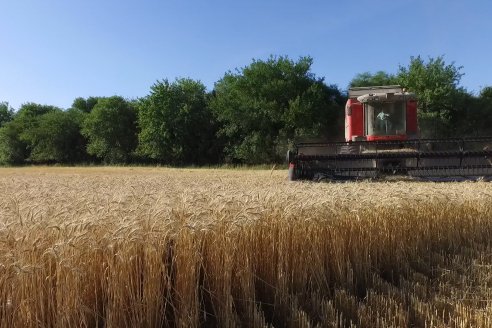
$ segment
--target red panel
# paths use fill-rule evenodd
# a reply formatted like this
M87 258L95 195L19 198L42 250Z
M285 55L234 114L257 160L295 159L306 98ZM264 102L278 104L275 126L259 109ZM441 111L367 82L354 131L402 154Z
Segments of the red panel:
M364 134L363 109L363 105L355 99L348 99L345 110L345 137L346 141L352 141L353 136L363 136Z
M418 129L417 120L417 103L415 100L411 100L407 102L406 115L406 125L407 131L406 131L408 136L417 136Z
M360 102L356 101L352 104L352 136L364 136L364 123L363 106Z

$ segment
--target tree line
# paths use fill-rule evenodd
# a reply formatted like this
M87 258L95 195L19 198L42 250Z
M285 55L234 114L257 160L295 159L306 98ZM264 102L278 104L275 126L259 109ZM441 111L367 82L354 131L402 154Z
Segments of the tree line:
M296 141L310 139L343 140L344 105L347 99L347 92L317 76L311 70L313 58L301 57L297 61L284 57L271 57L266 60L254 60L246 67L226 72L209 93L202 82L187 78L157 81L145 97L133 100L118 96L76 98L69 109L27 102L17 110L12 109L7 102L0 102L0 164L19 165L25 164L136 163L175 165L202 165L228 163L241 164L253 164L282 162L287 149ZM492 87L486 87L476 96L460 86L462 67L446 63L443 57L425 59L411 56L408 66L399 66L396 73L378 72L356 74L349 86L365 86L399 84L418 96L420 133L422 137L438 137L492 135Z

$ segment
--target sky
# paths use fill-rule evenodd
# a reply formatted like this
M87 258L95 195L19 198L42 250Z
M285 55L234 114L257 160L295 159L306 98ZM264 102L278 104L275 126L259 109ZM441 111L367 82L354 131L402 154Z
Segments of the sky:
M7 101L15 109L28 102L69 108L76 97L105 96L117 95L132 99L149 95L151 86L158 80L188 77L203 82L209 91L225 72L250 65L253 59L267 59L271 56L287 56L295 61L302 56L313 57L312 72L329 84L335 84L344 91L358 73L382 71L396 74L399 65L408 66L411 56L421 56L426 59L443 55L446 62L462 67L461 86L476 94L484 87L492 84L492 18L492 0L347 0L343 1L313 0L298 1L286 0L250 0L246 1L200 0L0 0L0 101Z

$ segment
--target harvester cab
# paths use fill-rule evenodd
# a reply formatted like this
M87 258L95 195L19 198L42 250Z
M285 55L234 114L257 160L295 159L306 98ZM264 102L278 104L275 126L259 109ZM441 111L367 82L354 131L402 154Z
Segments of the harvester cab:
M437 139L419 139L418 127L417 102L415 94L407 92L399 85L351 88L345 108L345 142L299 142L286 154L289 165L289 180L308 179L319 180L323 179L336 180L376 178L389 175L404 175L420 178L444 178L459 179L463 178L492 176L492 137Z
M399 86L382 86L380 87L369 87L351 88L345 110L345 139L347 142L354 141L359 141L404 140L417 138L417 126L416 99L414 93L409 93Z

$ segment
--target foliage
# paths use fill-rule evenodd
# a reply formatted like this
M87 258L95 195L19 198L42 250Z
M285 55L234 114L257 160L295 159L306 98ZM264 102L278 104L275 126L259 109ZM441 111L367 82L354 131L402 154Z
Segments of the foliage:
M468 94L464 96L465 100L461 101L462 104L459 112L460 116L457 120L457 128L463 135L472 136L479 136L492 135L492 88L484 88L478 97L473 96Z
M90 112L86 116L82 124L82 134L88 139L87 152L108 163L112 163L125 162L130 160L132 152L136 149L137 142L136 109L127 101L121 97L117 96L106 98L100 98L97 103Z
M407 67L399 66L398 80L401 85L411 91L415 92L418 98L419 104L419 116L421 124L421 130L429 132L435 136L441 136L451 133L457 118L459 110L456 105L460 99L465 94L465 90L458 85L463 74L459 72L463 67L458 67L453 63L447 65L442 55L436 58L431 58L426 62L419 56L417 57L411 57L410 63Z
M101 160L108 163L135 161L179 165L202 165L220 163L262 164L283 161L286 151L294 142L342 139L345 96L335 85L329 85L311 71L312 57L301 57L296 62L286 57L272 57L265 60L254 60L246 67L225 73L209 94L201 82L190 79L164 80L155 83L147 96L136 101L129 101L119 97L103 98L99 97L75 98L70 110L64 111L54 106L26 103L15 113L7 102L0 102L0 162L11 164L49 162L75 162L91 160ZM350 87L399 84L416 94L419 101L419 124L421 137L465 136L492 135L492 87L486 86L476 95L466 91L460 84L462 67L446 63L443 56L425 59L412 56L408 65L399 67L396 74L379 71L375 73L365 72L356 75L350 82Z
M53 106L36 104L37 103L27 103L22 105L18 112L13 116L13 120L4 125L0 133L0 162L8 164L20 164L29 158L34 145L33 146L31 132L39 126L39 118L45 114L56 111L60 111L60 109Z
M356 75L350 82L349 87L362 87L377 86L394 85L398 84L398 80L396 76L383 71L379 71L374 74L367 72L361 73Z
M167 80L157 82L151 88L151 93L140 101L138 114L140 131L138 153L143 156L161 162L171 164L203 164L215 161L217 156L214 151L215 143L214 136L216 127L211 113L208 108L205 87L201 82L188 79L179 79L172 83Z
M79 121L80 117L74 112L68 112L58 110L51 111L38 117L36 125L27 131L25 131L23 140L27 142L31 151L29 159L34 162L56 162L63 163L79 161L84 158L84 153L82 137L80 133Z
M27 145L20 137L22 130L20 124L14 121L10 121L0 128L0 164L8 164L12 165L17 164L22 164L28 155Z
M53 111L59 110L61 109L54 106L48 105L44 105L30 102L22 105L19 109L14 118L18 121L22 121L26 123L34 119L39 116L47 113Z
M486 86L488 87L484 87L480 92L480 98L483 99L492 100L492 86Z
M100 98L98 97L90 97L86 99L81 97L79 97L74 100L72 105L72 109L76 109L81 111L87 113L91 112L94 107L97 103Z
M227 142L225 151L229 160L250 163L278 162L282 160L289 144L295 139L317 136L335 136L341 129L337 125L339 115L343 112L343 98L339 90L334 86L328 86L311 72L312 58L304 56L295 62L285 57L272 57L265 61L255 59L252 64L234 73L229 72L215 85L214 96L211 100L211 107L221 124L220 134L226 138Z
M13 119L14 112L7 102L0 102L0 127L1 127L5 124Z
M31 129L37 126L38 120L39 117L47 113L62 110L54 106L48 105L43 105L30 102L22 105L14 117L14 121L20 126L21 130L21 139L29 139L27 135Z

